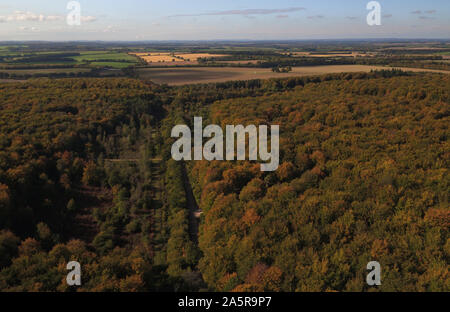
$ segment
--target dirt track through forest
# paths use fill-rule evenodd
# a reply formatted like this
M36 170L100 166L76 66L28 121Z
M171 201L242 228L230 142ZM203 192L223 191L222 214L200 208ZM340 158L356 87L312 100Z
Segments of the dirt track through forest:
M182 166L183 182L186 194L187 205L189 212L189 233L191 241L197 244L198 242L199 220L196 216L200 211L193 193L191 185L187 173L185 164L183 162Z

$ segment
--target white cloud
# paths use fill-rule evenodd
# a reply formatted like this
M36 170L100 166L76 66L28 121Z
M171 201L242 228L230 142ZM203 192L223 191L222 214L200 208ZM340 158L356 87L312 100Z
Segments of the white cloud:
M61 15L51 15L37 14L33 12L27 11L15 11L14 13L7 16L0 16L0 22L50 22L65 21L65 16ZM81 22L88 23L96 21L98 19L94 16L81 16Z
M7 21L42 21L46 18L41 14L36 14L32 12L26 11L28 12L20 11L15 11L14 13L8 16L7 17Z
M47 16L45 20L48 21L63 21L64 19L64 17L59 15L49 15L51 16Z
M316 15L312 16L308 16L308 19L322 19L325 17L322 15Z
M431 10L427 10L423 12L423 13L428 14L435 14L436 12L437 11L433 9ZM422 12L421 10L417 10L410 13L412 14L416 14L418 15L422 14Z
M24 31L39 32L39 28L35 27L32 27L23 26L19 27L20 32L21 31Z
M93 22L97 20L97 18L93 16L81 16L81 22L90 23L88 22Z
M231 15L242 15L246 16L253 15L266 15L273 14L288 13L306 10L305 8L301 7L291 7L293 8L277 9L254 9L234 10L222 11L205 13L193 14L187 14L173 15L168 17L183 17L202 16L206 16L210 15L214 16Z
M106 33L111 32L116 32L116 29L115 31L114 26L110 25L108 26L102 31Z

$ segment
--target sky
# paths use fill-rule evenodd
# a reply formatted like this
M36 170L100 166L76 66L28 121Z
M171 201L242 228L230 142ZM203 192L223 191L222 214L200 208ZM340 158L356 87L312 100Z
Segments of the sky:
M368 0L229 0L225 1L213 0L78 0L81 9L80 25L68 25L67 18L71 11L67 7L69 0L0 0L0 41L25 40L69 41L76 40L133 41L168 40L276 40L401 38L450 39L450 0L379 0L381 7L381 25L368 26L367 16L370 12L367 8Z

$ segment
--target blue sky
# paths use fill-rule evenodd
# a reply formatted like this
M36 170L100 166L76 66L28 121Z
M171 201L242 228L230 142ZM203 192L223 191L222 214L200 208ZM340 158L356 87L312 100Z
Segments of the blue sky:
M450 38L450 0L444 0L380 0L382 20L382 26L368 26L366 22L368 0L279 0L275 1L259 0L230 0L226 1L210 0L129 0L125 1L111 0L80 0L82 21L80 26L68 26L65 20L68 13L66 0L0 0L0 40L173 40L193 40L248 39L261 40L284 39L331 39L356 38Z

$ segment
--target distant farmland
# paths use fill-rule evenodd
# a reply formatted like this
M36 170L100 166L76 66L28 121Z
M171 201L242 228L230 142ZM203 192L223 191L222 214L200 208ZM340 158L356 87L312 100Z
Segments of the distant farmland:
M72 58L80 64L84 64L93 66L117 68L118 69L125 68L133 65L137 63L138 61L137 57L126 53L109 52L101 51L90 51L86 52L81 52L80 55Z
M222 67L218 68L212 67L182 68L144 68L137 70L141 79L147 79L159 84L177 85L181 85L201 83L222 82L233 80L270 79L271 78L282 78L300 76L320 75L330 73L353 72L369 72L373 70L391 69L389 67L358 65L332 65L328 66L320 66L294 67L291 73L274 73L271 69L261 68L244 68ZM408 68L400 68L406 71L427 72L450 73L445 71Z
M143 59L145 61L150 65L164 65L168 66L177 65L191 65L198 64L198 58L207 58L222 57L227 55L223 55L204 53L181 53L159 52L150 52L148 53L130 53L130 56L136 56Z
M138 57L122 52L98 51L91 51L69 52L62 51L46 52L29 52L23 53L11 51L4 49L0 49L0 64L6 66L17 66L26 67L26 66L39 68L40 67L45 68L51 65L62 65L84 67L106 67L119 69L129 67L139 63Z
M0 73L4 72L6 73L20 75L29 74L27 75L40 74L61 73L73 73L88 72L92 69L86 68L50 68L48 69L14 69L0 70Z

